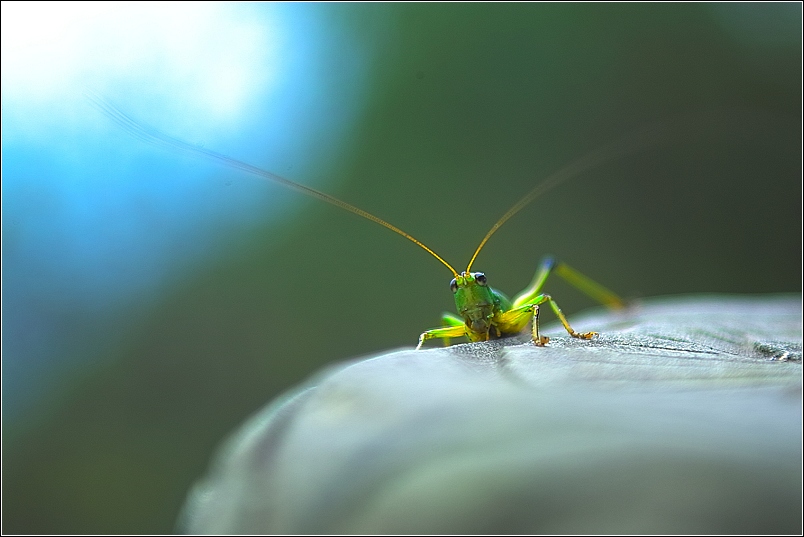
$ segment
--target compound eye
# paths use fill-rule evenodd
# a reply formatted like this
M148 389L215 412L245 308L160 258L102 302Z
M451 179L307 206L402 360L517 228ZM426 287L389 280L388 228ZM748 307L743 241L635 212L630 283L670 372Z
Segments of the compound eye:
M456 279L452 279L450 283L450 288L453 293L456 293L458 289L458 284Z
M487 280L485 274L481 272L479 272L474 274L475 278L475 280L478 284L482 286L486 286L487 284Z

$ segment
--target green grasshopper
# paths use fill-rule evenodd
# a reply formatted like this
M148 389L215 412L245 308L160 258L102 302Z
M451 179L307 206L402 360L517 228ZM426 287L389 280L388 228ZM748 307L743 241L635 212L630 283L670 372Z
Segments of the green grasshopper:
M440 256L423 243L404 231L376 216L327 194L227 156L183 142L135 121L100 96L88 92L87 97L99 109L132 135L150 143L164 146L198 156L202 156L272 181L332 204L376 223L406 238L425 250L448 268L454 276L450 283L459 315L446 313L441 317L445 326L428 330L420 334L417 350L428 340L438 338L448 345L451 338L465 336L472 342L483 341L519 335L530 321L534 345L543 346L550 340L539 332L539 306L548 303L571 337L589 340L596 336L597 332L578 332L573 329L557 304L550 295L541 292L547 278L553 272L592 298L612 308L620 308L625 304L617 295L565 264L546 258L529 286L511 301L502 293L490 287L483 272L470 272L473 263L488 240L506 221L547 190L606 161L624 156L650 143L654 133L646 132L621 140L590 153L548 177L522 198L492 226L475 251L465 271L459 273Z

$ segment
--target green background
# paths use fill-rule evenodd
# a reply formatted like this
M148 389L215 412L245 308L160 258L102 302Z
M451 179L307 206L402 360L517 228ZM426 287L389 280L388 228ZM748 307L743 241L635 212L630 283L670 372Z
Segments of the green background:
M684 293L763 293L801 290L801 5L406 4L318 5L330 22L354 34L374 56L363 116L336 162L320 163L315 175L334 178L330 192L403 228L461 269L488 228L540 179L611 140L657 122L685 125L666 141L633 156L604 165L557 188L515 217L494 237L475 264L495 287L513 295L527 284L543 255L551 253L626 297ZM68 397L56 407L42 400L36 421L3 427L3 531L13 533L155 533L170 532L190 484L202 474L217 444L251 413L325 364L415 343L419 333L438 324L440 312L452 309L448 271L426 253L384 229L310 198L292 220L229 238L226 252L154 302L147 312L131 312L124 340L110 343L103 364L60 381ZM561 282L550 280L547 289L569 315L594 304ZM371 37L380 21L389 29L380 44ZM238 181L252 179L224 169Z

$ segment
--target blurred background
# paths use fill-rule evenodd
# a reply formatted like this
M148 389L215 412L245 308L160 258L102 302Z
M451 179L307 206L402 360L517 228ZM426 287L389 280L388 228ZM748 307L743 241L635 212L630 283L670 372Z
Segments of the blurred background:
M672 125L669 135L638 154L608 162L561 185L517 215L495 235L472 268L486 272L491 284L512 295L526 286L543 255L551 253L627 298L682 293L801 292L801 5L787 4L99 4L2 3L3 462L3 532L8 533L159 533L172 531L187 490L203 472L218 443L249 415L326 364L415 344L420 331L439 325L440 313L453 310L448 271L425 252L381 227L313 199L218 164L141 142L90 105L82 92L95 90L136 120L191 143L223 153L330 193L391 222L423 241L460 270L488 228L541 179L612 140L657 123ZM549 280L547 289L570 315L595 304L559 280Z

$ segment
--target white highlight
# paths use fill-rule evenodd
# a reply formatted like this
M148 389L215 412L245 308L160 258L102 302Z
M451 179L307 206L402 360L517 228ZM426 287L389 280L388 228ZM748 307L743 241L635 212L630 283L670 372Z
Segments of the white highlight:
M201 114L214 121L235 121L248 110L248 101L274 84L278 75L280 50L283 36L279 25L262 17L256 21L235 4L175 2L133 3L69 2L2 2L2 81L4 100L38 102L55 100L73 90L78 93L85 87L112 93L119 87L136 87L143 97L158 101L181 96L180 110L190 115ZM266 21L275 31L266 32Z

